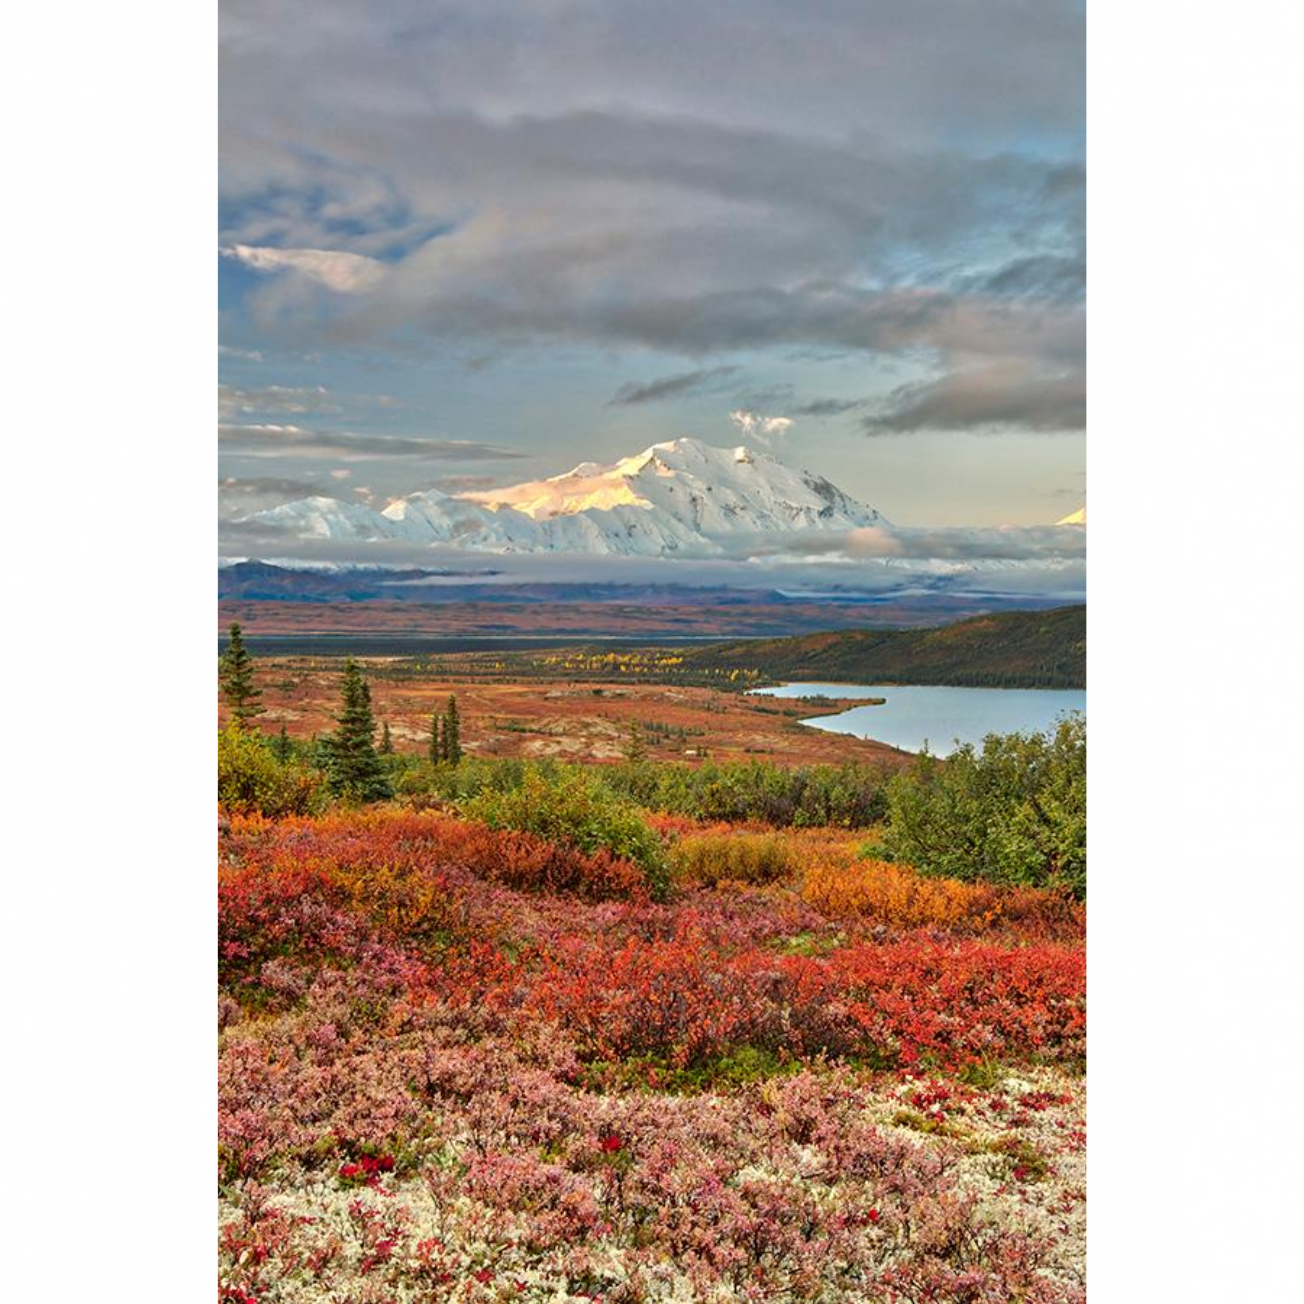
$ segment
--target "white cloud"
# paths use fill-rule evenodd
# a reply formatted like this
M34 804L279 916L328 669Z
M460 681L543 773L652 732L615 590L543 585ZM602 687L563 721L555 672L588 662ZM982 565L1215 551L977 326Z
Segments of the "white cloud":
M219 344L218 349L219 355L237 358L245 361L260 362L264 361L262 352L255 350L250 350Z
M242 390L226 384L218 384L219 417L225 421L252 413L280 413L297 414L313 412L339 413L340 409L324 386L292 387L274 385L252 390Z
M743 409L731 411L729 416L744 437L755 439L765 442L782 438L794 423L791 418L779 416L765 416Z
M361 255L340 251L313 249L284 249L236 244L220 250L224 256L233 258L256 271L268 273L290 270L318 283L337 293L346 294L360 293L374 286L382 278L384 266L380 261Z

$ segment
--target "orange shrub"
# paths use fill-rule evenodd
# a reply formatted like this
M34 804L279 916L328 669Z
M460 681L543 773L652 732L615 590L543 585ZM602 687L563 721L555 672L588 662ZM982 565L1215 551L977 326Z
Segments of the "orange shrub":
M1001 908L997 893L988 885L970 885L956 880L923 878L911 868L880 861L839 862L835 860L815 864L806 870L802 886L803 899L823 913L834 916L870 916L883 923L900 928L935 926L950 929L963 922L985 928L999 916Z
M436 872L381 864L358 870L348 866L335 866L328 872L328 880L342 888L353 911L368 919L388 934L413 941L430 941L440 935L453 932L460 921L456 896Z
M721 826L707 824L691 816L663 812L649 811L644 814L645 822L662 837L663 841L703 831L709 828Z
M802 880L801 895L806 902L827 916L870 919L897 928L936 927L959 932L1003 931L1017 934L1022 940L1081 938L1085 924L1083 909L1063 894L1035 888L1006 888L982 882L968 883L953 879L926 877L908 866L880 861L831 858L809 866Z

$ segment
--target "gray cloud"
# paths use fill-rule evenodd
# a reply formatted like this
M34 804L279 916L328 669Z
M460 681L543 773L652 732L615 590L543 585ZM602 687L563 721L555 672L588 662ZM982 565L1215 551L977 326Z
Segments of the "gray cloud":
M257 457L332 457L346 461L395 458L448 460L460 462L527 458L528 454L470 441L420 439L310 430L298 426L265 424L245 425L228 424L219 426L219 445L222 451Z
M807 417L820 418L844 414L864 407L869 400L863 399L815 399L793 406L789 409L794 417Z
M245 515L299 499L329 493L321 484L310 480L276 476L256 477L228 477L219 478L219 519Z
M627 382L620 386L609 402L609 406L634 405L658 401L691 393L709 392L720 387L720 383L737 374L741 368L732 365L728 365L665 376L647 383Z
M439 478L431 482L431 487L445 493L456 494L493 488L499 484L500 476L469 475L452 475Z
M1079 368L1058 372L1040 371L1019 361L1001 360L987 365L953 372L926 383L901 387L892 393L882 411L864 418L864 429L871 434L896 434L925 429L942 430L1020 429L1051 432L1083 429L1086 418L1085 373Z
M710 359L740 351L852 353L880 371L894 364L932 375L876 413L872 429L1077 428L1072 388L1083 367L1083 6L1079 0L990 0L971 6L940 0L869 6L849 0L725 0L710 6L554 0L541 8L504 0L441 4L400 0L378 7L365 0L223 0L221 242L259 282L243 301L257 333L318 347L472 350L476 359L535 344L657 351L695 368L617 390L616 407L684 396L726 379ZM806 416L835 416L834 399L815 400ZM980 379L1013 376L1003 399Z
M334 98L348 104L350 119L386 112L398 118L452 103L500 119L619 103L647 113L672 104L757 126L786 120L813 129L829 122L888 122L915 141L935 139L962 126L980 145L1037 124L1046 132L1080 131L1084 98L1083 5L1075 0L985 0L980 7L939 0L872 6L856 0L809 0L797 10L783 0L722 0L710 6L648 5L637 0L557 0L542 6L499 0L432 5L429 0L390 0L381 8L365 0L320 0L304 3L227 0L220 9L222 49L229 90L224 86L223 113L238 120L265 118L273 124ZM359 185L357 202L382 209L400 206L393 192ZM252 172L260 163L255 156L241 161Z
M219 542L225 556L231 555L231 550L246 547L255 549L268 546L284 549L283 556L299 560L318 560L313 548L305 546L288 527L271 522L219 519ZM347 559L358 563L362 560L355 547Z
M274 496L289 499L307 496L323 492L322 486L317 482L286 477L239 477L229 476L219 479L219 491L227 495Z
M303 112L317 92L263 106L282 125L297 147L272 143L266 118L241 126L242 84L224 143L232 241L261 249L280 244L287 256L259 255L267 278L254 307L265 328L308 329L341 344L368 343L414 328L453 341L475 334L507 347L533 341L625 343L685 356L744 349L820 347L888 354L925 349L944 358L963 343L978 355L995 356L1013 329L1013 356L1036 356L1080 315L1080 297L1069 292L1081 246L1081 166L1003 151L973 153L870 136L802 133L799 114L777 112L781 124L723 123L691 114L698 97L688 94L672 116L664 110L567 109L564 87L546 110L501 116L471 96L455 110L428 105L378 119ZM366 277L336 276L327 291L319 268L332 243L341 256L368 259ZM989 247L992 270L979 275L967 270L974 241ZM347 216L347 230L325 230L325 209ZM391 235L397 250L383 263L371 255ZM885 31L841 18L842 32ZM413 221L434 225L431 233L412 239ZM361 222L362 195L378 206ZM1057 317L1045 339L1039 328L1047 314ZM313 261L287 257L306 248Z
M903 561L1016 562L1047 562L1078 561L1085 557L1085 533L1051 526L1028 527L954 528L867 527L838 533L814 532L790 537L758 539L750 546L754 555L790 555L806 557L837 556L852 559L898 559Z
M1084 534L1078 529L1038 527L1018 530L898 530L891 532L876 530L738 541L740 552L753 563L740 568L737 558L687 558L674 562L675 581L686 584L724 583L748 587L777 587L798 590L825 583L852 590L917 593L921 590L1079 598L1085 593ZM223 557L260 556L271 560L400 566L447 567L469 570L493 568L505 583L527 579L605 582L668 578L664 558L581 557L556 554L494 555L448 547L431 547L394 540L371 541L363 545L351 541L302 539L266 522L226 522L219 527Z
M1025 366L1077 360L1085 333L1080 307L963 296L911 286L877 291L824 279L785 287L752 287L672 294L651 287L621 298L573 287L573 265L584 261L579 247L552 261L557 251L540 251L520 283L486 284L478 274L456 282L446 276L439 292L426 299L415 294L424 280L419 268L388 297L363 296L331 321L330 332L337 343L359 341L404 323L438 334L474 330L510 340L619 341L665 351L695 353L818 345L869 353L902 354L922 351L940 359L962 357L1017 360Z
M1071 303L1079 301L1085 290L1086 272L1085 250L1066 255L1043 254L1013 259L992 270L959 278L957 284L963 291L1006 298L1028 298Z

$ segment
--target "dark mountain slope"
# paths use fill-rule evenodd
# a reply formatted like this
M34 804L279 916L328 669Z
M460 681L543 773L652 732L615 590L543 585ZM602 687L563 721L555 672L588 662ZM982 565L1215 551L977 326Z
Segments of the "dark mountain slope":
M1068 688L1085 688L1086 607L1081 605L1037 611L1017 611L980 616L937 628L896 630L851 630L713 645L685 652L685 665L692 668L754 669L771 680L818 680L841 682L934 685Z

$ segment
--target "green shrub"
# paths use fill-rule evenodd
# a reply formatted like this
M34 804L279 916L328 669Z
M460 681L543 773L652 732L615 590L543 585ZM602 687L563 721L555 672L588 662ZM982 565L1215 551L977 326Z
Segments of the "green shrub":
M232 725L219 731L219 805L232 813L241 814L261 813L270 816L313 813L322 809L327 801L322 775L293 762L280 762L262 735L250 728Z
M712 888L721 880L766 884L790 877L796 868L796 858L782 836L775 834L722 833L693 835L682 838L671 851L671 864L674 875Z
M548 767L527 764L516 787L505 788L484 787L475 795L459 801L462 814L498 829L517 829L590 854L603 850L639 865L653 895L663 895L668 885L666 862L660 841L632 804L614 795L596 777L576 769L556 771Z
M597 1061L586 1066L586 1084L593 1090L602 1092L646 1088L653 1083L658 1092L680 1095L733 1092L779 1077L795 1074L802 1069L802 1060L771 1049L745 1044L684 1067L665 1055L639 1055L615 1062Z
M531 763L515 758L502 759L465 757L458 765L434 764L425 759L408 756L395 769L395 788L398 795L407 799L431 799L450 802L461 802L485 792L501 793L519 788ZM552 777L557 777L560 770L553 761L537 762L536 768Z
M1072 715L1050 733L988 735L980 752L965 744L944 761L926 755L887 782L889 820L882 847L890 858L912 864L920 872L962 879L1069 889L1079 900L1086 895L1086 728L1084 716Z
M528 772L559 786L584 775L612 795L646 809L689 816L706 821L766 823L778 827L869 827L881 821L886 813L885 775L879 766L860 764L803 766L790 769L767 762L709 762L699 767L641 759L610 765L585 766L544 758L536 761L466 757L459 766L434 765L410 756L399 762L389 756L396 793L411 802L462 802L486 792L501 794L520 789Z
M886 812L885 775L879 767L865 764L817 765L786 768L770 762L709 762L697 768L685 765L638 762L606 767L602 779L615 791L645 807L709 821L736 822L757 821L780 827L815 827L832 825L859 829L880 821Z

